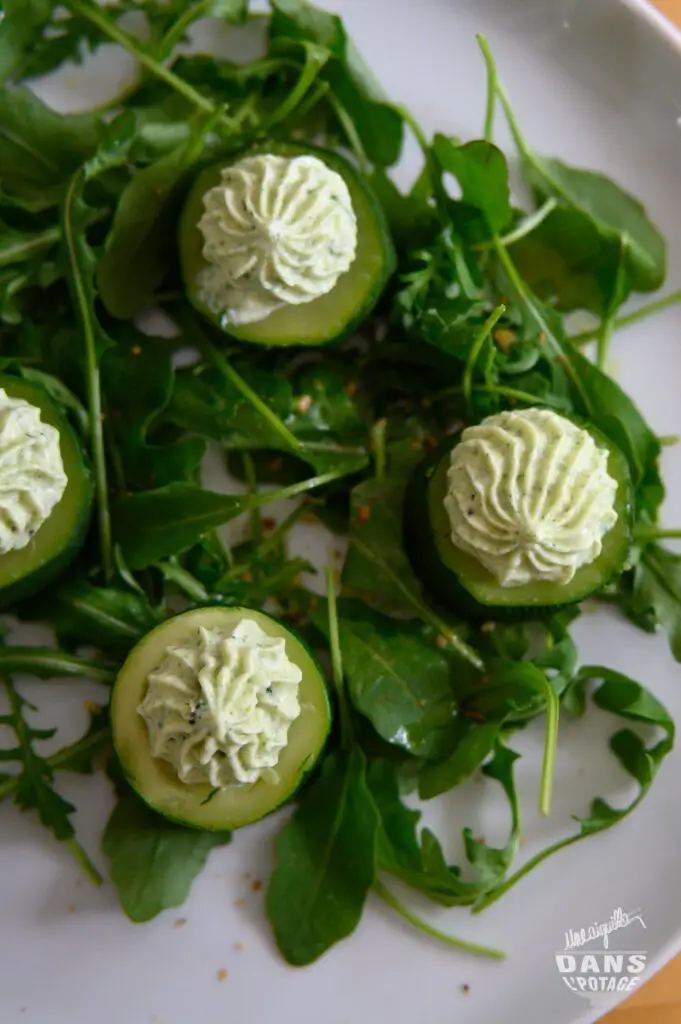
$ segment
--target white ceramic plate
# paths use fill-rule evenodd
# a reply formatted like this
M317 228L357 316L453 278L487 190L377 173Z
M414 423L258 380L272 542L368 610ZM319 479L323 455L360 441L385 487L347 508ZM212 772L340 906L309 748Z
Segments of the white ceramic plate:
M566 933L608 919L615 908L641 912L646 928L637 923L611 938L611 948L646 950L649 975L681 945L681 889L678 884L681 817L677 783L681 754L670 755L644 805L624 825L557 855L481 916L414 903L435 925L508 950L504 965L461 957L409 931L383 907L372 902L357 933L308 970L290 969L277 956L264 918L262 892L253 892L252 881L268 878L272 837L282 817L245 830L229 847L215 851L184 908L135 927L119 911L111 885L95 891L31 817L0 806L0 1023L54 1024L217 1024L237 1020L255 1024L451 1023L572 1024L596 1020L617 997L595 1005L567 990L554 961ZM425 128L474 138L482 123L485 81L474 33L487 33L527 136L540 150L611 174L646 203L671 240L670 287L681 284L681 61L672 31L633 0L421 0L334 0L359 45L392 96L408 104ZM520 789L526 811L524 857L570 830L570 813L583 813L596 793L621 802L632 795L605 747L613 723L601 713L578 725L566 723L561 730L554 815L546 823L535 813L541 734L534 730L518 738ZM616 337L613 369L661 434L680 434L681 311L674 310ZM649 637L603 611L583 617L576 630L584 659L621 669L651 686L681 722L681 671L670 657L664 637ZM427 813L441 832L453 860L460 856L459 831L467 823L490 841L504 838L507 812L488 782L477 780ZM26 682L25 692L40 702L44 723L61 722L60 744L75 738L84 723L83 699L99 695L95 686ZM60 778L60 789L80 808L76 820L80 838L94 857L112 799L103 778ZM81 106L131 68L126 57L111 55L104 74L85 90L78 74L40 91L60 105ZM666 524L681 526L681 450L665 455ZM302 533L295 544L322 556L319 539ZM408 163L400 172L407 179L415 169ZM19 635L40 639L35 628Z

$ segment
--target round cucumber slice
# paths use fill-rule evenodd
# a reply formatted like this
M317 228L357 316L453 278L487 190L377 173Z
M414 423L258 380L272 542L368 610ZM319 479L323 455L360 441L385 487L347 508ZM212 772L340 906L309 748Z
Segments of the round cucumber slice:
M319 148L288 143L271 142L239 154L228 161L211 166L200 173L191 190L180 218L179 237L180 260L188 296L195 308L228 334L244 341L274 346L319 346L342 340L366 318L378 300L396 266L395 254L388 226L380 204L359 172L341 156ZM276 310L263 320L248 324L223 326L219 319L198 298L197 275L207 265L202 253L203 239L197 225L203 212L203 196L211 188L220 183L222 168L251 154L264 152L287 157L309 154L317 157L342 176L349 190L358 224L357 254L349 270L341 276L330 292L310 302Z
M0 606L5 606L31 596L58 576L70 563L81 547L90 521L93 491L92 478L80 444L73 430L59 407L42 387L22 378L2 374L0 378L0 385L10 397L22 399L41 410L41 420L59 430L61 455L68 483L60 500L26 547L0 555Z
M563 606L576 603L596 593L621 572L625 565L630 548L632 531L632 486L627 462L623 455L598 429L581 421L580 427L588 430L599 447L608 451L608 471L618 484L615 501L616 523L604 537L601 553L594 561L579 568L569 583L541 581L510 587L502 587L495 577L473 556L461 550L452 542L449 517L444 504L451 450L460 442L460 433L452 437L419 464L413 474L405 495L404 526L405 545L414 569L428 591L441 603L458 613L480 618L512 620L535 617L545 610L554 611Z
M326 685L321 670L303 644L288 628L264 613L248 608L207 607L184 613L166 621L151 632L134 648L120 670L112 693L111 716L114 746L127 779L131 786L152 809L167 818L194 828L218 831L235 829L261 819L292 797L319 758L330 729L331 714ZM303 672L299 690L300 715L293 721L276 769L277 781L261 778L251 785L237 785L214 791L208 784L192 785L181 782L170 764L151 755L146 724L137 709L144 698L148 676L159 662L168 646L182 645L201 627L231 630L245 617L253 619L268 636L285 639L287 655Z

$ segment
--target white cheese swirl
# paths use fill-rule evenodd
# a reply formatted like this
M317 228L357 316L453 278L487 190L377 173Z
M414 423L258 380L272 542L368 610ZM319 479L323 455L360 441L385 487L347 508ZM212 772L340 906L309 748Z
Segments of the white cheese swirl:
M59 432L54 426L42 422L40 409L24 400L9 395L0 387L0 555L26 547L51 514L63 495L67 485L67 479L61 454Z
M152 756L170 762L182 782L189 784L207 783L214 787L254 783L266 772L274 769L287 742L289 727L301 712L297 694L303 672L287 657L284 638L269 637L253 619L242 619L230 634L223 630L198 628L189 642L179 647L168 647L158 667L149 674L147 691L138 711L147 724Z
M200 272L197 280L200 300L227 326L259 321L284 305L307 303L331 291L340 276L348 270L356 256L357 222L348 189L342 177L318 158L307 154L290 158L269 154L249 156L223 170L221 184L208 190L203 199L205 211L198 223L204 240L202 253L209 265Z
M538 581L569 582L580 567L593 561L601 553L603 537L616 523L615 499L618 483L607 473L608 451L598 447L590 433L548 409L531 408L493 415L463 432L461 442L452 450L445 504L449 517L453 544L476 558L496 577L501 586L510 587Z

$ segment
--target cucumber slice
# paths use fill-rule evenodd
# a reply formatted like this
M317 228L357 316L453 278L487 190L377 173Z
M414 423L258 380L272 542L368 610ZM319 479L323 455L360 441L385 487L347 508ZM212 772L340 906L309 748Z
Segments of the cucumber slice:
M211 166L200 173L191 190L180 218L179 237L180 260L188 297L195 308L228 334L241 340L267 345L293 346L297 345L318 346L338 341L353 331L369 314L378 300L396 266L395 254L388 226L380 204L361 175L348 161L336 154L316 147L271 142L235 156L229 161ZM237 326L222 327L219 319L198 298L197 275L207 265L202 254L203 238L197 226L203 211L203 196L211 188L219 184L223 167L258 152L290 157L310 154L317 157L342 176L349 190L358 224L357 254L349 270L343 274L330 292L310 302L277 310L261 321Z
M68 482L61 498L49 516L26 547L0 555L0 607L25 599L44 587L58 576L70 563L81 547L90 521L93 491L92 478L80 444L73 430L59 407L42 387L22 378L9 375L0 375L0 386L12 397L22 399L41 410L41 420L59 430L61 455Z
M185 613L168 620L149 633L132 651L120 670L112 693L111 716L114 746L127 779L132 787L151 808L165 817L190 827L218 831L235 829L261 819L292 797L319 758L330 729L331 715L326 685L320 668L300 640L282 624L264 613L248 608L207 607ZM277 767L277 782L262 778L253 784L227 787L214 792L208 784L190 785L180 781L170 764L151 755L146 724L137 710L145 695L146 681L168 646L182 645L194 634L198 626L231 630L245 617L252 619L270 636L285 638L287 655L301 670L303 675L299 690L300 714L291 725L286 746L281 753Z
M581 421L578 425L589 431L599 447L608 450L608 471L618 484L615 502L617 522L604 537L601 553L594 561L579 568L569 583L542 581L506 588L473 556L461 550L452 542L449 517L444 504L451 451L459 441L461 434L454 435L416 467L405 495L404 526L405 545L414 569L428 591L441 603L458 613L480 618L512 620L535 617L544 610L554 611L563 606L576 603L598 592L623 570L631 544L633 491L627 462L623 455L598 429Z

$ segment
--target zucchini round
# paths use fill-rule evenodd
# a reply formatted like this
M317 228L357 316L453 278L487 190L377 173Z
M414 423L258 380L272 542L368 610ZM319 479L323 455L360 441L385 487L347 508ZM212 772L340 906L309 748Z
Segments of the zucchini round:
M277 142L270 142L232 157L230 161L210 166L199 174L189 194L180 218L179 235L180 261L188 297L197 310L230 335L244 341L273 346L319 346L338 341L353 331L369 314L378 300L395 268L396 260L390 233L382 208L359 171L340 155L316 147ZM358 240L356 256L348 271L341 276L331 291L310 302L278 309L262 320L245 324L223 326L219 318L198 298L197 275L208 265L202 254L203 240L198 224L203 212L203 197L208 190L220 183L222 168L256 153L269 153L285 157L308 155L316 156L342 177L349 190L357 220Z
M553 612L563 606L576 603L598 592L623 570L629 553L632 530L632 485L627 462L623 454L594 426L580 421L579 426L589 431L597 445L608 452L608 473L618 484L615 498L616 524L604 535L601 553L591 563L581 566L568 584L543 580L516 586L504 586L472 555L458 548L452 541L450 521L444 502L447 491L447 477L451 451L461 440L461 431L448 439L416 467L405 494L404 521L405 546L414 570L426 589L443 605L461 614L483 619L514 620L535 617L545 611Z
M290 799L318 760L330 729L331 715L326 685L321 670L301 641L286 627L268 615L250 608L207 607L183 613L159 625L136 645L121 668L112 692L111 715L114 746L127 780L140 797L154 810L165 817L189 827L213 831L232 830L259 820ZM151 755L146 723L137 710L144 697L148 678L168 647L181 645L194 635L197 627L231 630L245 617L255 620L260 628L270 636L285 639L287 656L303 671L299 691L300 713L290 726L287 744L282 750L276 769L276 781L262 777L252 784L228 786L215 791L207 783L191 785L180 781L169 763Z
M81 547L90 521L93 492L92 478L80 443L62 411L45 390L38 385L19 377L1 374L0 387L11 397L21 399L40 409L42 421L56 428L59 432L60 450L67 482L63 495L46 520L39 528L29 544L23 548L0 555L0 607L28 598L54 580L70 563Z

